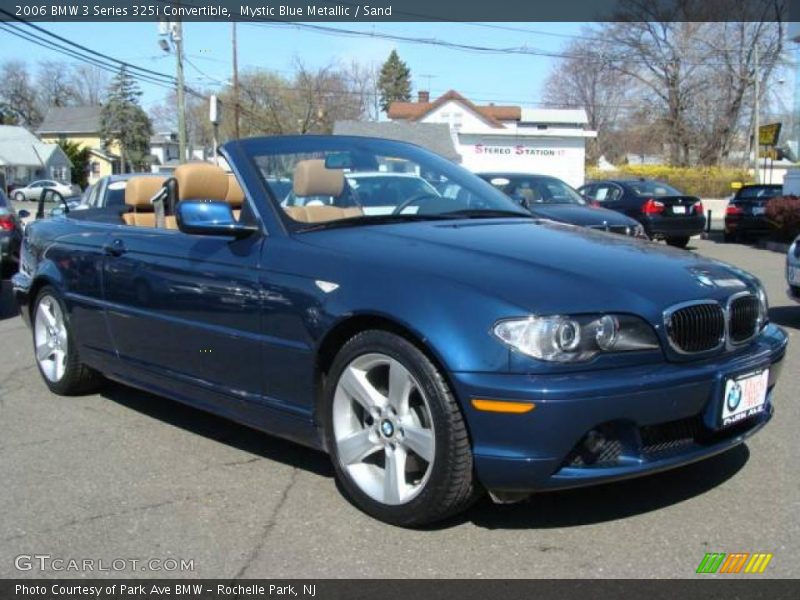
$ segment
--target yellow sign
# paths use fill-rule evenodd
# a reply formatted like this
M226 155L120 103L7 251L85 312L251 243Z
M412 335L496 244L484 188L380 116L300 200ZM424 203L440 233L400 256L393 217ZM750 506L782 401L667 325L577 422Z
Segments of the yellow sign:
M767 124L759 127L759 146L773 146L777 145L781 129L781 123L773 123L771 124Z

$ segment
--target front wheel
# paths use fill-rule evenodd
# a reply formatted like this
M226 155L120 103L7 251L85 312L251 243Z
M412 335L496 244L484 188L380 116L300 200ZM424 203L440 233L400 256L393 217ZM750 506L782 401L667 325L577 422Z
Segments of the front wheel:
M670 237L666 238L666 243L671 246L679 248L686 248L689 242L690 238L689 236L683 236L679 237Z
M99 375L81 362L64 306L53 287L45 286L38 294L34 310L33 323L33 337L35 357L39 371L50 390L58 395L72 395L87 392L98 383Z
M26 199L25 195L21 192L15 192L14 197L15 201L20 202L24 202Z
M361 333L347 342L335 359L327 386L325 423L329 448L338 480L349 499L366 513L391 524L409 527L429 524L465 509L476 496L473 478L473 459L466 428L460 409L442 374L426 355L406 339L388 332L375 330Z

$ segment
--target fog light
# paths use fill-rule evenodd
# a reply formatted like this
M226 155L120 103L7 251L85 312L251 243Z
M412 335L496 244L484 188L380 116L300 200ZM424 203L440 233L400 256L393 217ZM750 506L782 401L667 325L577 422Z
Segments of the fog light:
M606 438L599 432L595 430L591 430L584 438L583 446L590 454L598 454L606 443Z

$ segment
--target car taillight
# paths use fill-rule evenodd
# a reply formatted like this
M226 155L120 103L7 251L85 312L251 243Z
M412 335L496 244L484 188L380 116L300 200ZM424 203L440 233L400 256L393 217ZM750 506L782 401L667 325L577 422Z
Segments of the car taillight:
M660 214L664 212L665 207L663 203L650 198L651 199L647 199L642 208L643 213L647 215Z
M0 215L0 230L11 231L15 229L15 224L13 218L9 215Z
M704 209L703 205L701 201L694 203L693 208L695 213L702 216L704 213Z
M742 208L738 206L734 205L729 205L726 209L726 215L740 215L744 212Z
M593 200L590 202L590 206L596 208L600 208L601 206L600 202L597 201L597 200Z

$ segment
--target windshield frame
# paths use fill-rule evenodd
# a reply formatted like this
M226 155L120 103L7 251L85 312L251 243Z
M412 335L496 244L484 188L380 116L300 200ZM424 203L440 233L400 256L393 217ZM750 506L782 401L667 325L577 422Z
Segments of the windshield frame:
M266 155L328 153L355 150L406 159L433 169L472 193L490 199L494 205L487 213L498 210L505 210L530 220L532 215L490 184L462 167L428 150L414 144L378 138L355 136L304 135L251 138L228 142L221 149L241 182L249 189L254 189L254 179L264 191L263 198L267 201L263 209L276 216L285 231L290 234L301 232L308 229L319 230L324 228L325 222L307 223L294 220L286 214L281 205L281 199L277 198L262 174L256 159ZM445 213L431 214L431 221L441 221ZM262 211L261 201L254 199L258 212ZM380 225L381 219L376 218L374 225ZM454 215L453 220L464 218ZM368 221L358 225L371 225Z

